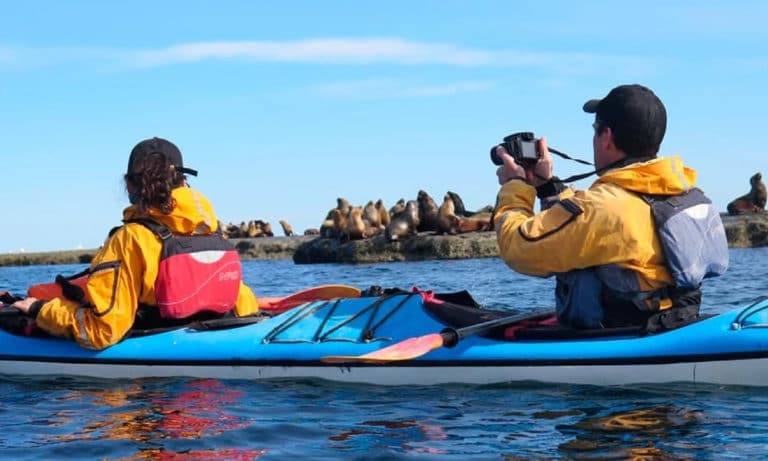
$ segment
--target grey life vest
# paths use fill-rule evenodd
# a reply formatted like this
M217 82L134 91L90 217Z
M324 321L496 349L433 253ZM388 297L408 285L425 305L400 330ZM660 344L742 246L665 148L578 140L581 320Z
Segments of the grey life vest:
M642 196L651 207L658 236L664 250L667 265L678 288L698 288L703 279L722 275L727 270L729 262L728 245L724 228L719 214L710 201L699 188L695 188L683 194L675 196Z
M556 309L559 322L575 328L601 328L623 323L616 315L627 314L627 323L642 323L658 311L660 299L671 298L674 306L669 309L681 308L697 317L700 300L699 288L703 279L722 275L728 268L728 247L724 228L719 214L710 201L697 187L687 192L674 196L642 196L651 208L655 228L664 252L666 263L674 281L675 286L653 291L641 291L636 275L633 271L614 265L608 265L572 271L557 276L556 295Z

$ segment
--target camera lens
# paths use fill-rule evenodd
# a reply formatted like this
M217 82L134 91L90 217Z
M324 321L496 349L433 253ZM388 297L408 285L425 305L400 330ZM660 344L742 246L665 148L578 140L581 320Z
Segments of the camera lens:
M498 165L502 165L503 163L500 157L496 154L496 150L498 146L498 145L494 146L490 149L490 157L493 164Z

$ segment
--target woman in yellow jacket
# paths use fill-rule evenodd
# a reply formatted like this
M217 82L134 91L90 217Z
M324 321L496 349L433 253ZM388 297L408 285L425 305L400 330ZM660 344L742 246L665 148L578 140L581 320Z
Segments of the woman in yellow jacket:
M700 302L699 284L702 278L719 275L727 269L728 259L725 233L717 211L700 191L695 191L702 199L669 223L676 226L672 253L660 235L648 200L686 197L694 188L697 174L676 158L656 158L666 127L666 109L651 89L638 85L622 85L612 90L604 99L586 102L584 111L596 114L593 142L595 169L600 176L588 190L576 191L565 187L552 173L552 158L542 137L537 143L541 158L529 168L521 167L502 145L495 148L495 153L503 162L496 172L501 185L494 216L501 258L517 272L542 277L557 275L556 298L558 317L561 322L577 328L596 328L644 323L654 314L678 304L689 311L677 316L697 316ZM537 195L541 200L541 212L535 215L533 208ZM670 328L679 319L656 318ZM670 271L671 262L674 269L683 265L682 271ZM701 231L702 239L688 230Z
M72 338L85 348L103 349L120 341L134 325L138 315L155 319L177 319L203 314L219 315L231 312L238 316L249 315L258 312L258 303L252 291L242 281L242 273L236 251L218 235L218 220L210 203L201 193L187 186L185 174L196 175L197 171L184 167L181 152L173 143L161 138L151 138L138 143L131 152L125 180L131 204L123 213L124 225L115 229L95 256L90 266L82 299L68 299L63 296L45 300L29 297L13 305L35 319L40 328L55 336ZM163 243L176 238L185 238L201 250L199 254L168 255L170 245ZM219 284L207 285L197 281L195 269L214 270L215 277L206 277ZM199 264L200 255L215 255L214 260ZM175 255L182 263L169 263ZM159 296L166 302L162 303L158 303Z

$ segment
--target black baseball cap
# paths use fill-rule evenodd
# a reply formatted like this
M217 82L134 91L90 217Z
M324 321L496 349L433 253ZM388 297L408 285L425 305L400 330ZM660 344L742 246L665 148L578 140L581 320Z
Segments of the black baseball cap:
M193 176L197 176L197 170L184 167L182 155L177 146L171 142L162 138L155 137L139 142L132 150L129 158L128 167L128 174L135 172L135 166L145 157L152 154L161 154L173 164L179 172Z
M638 84L616 86L602 99L595 99L587 101L583 107L584 112L596 114L596 120L599 125L611 127L618 148L623 149L628 156L655 156L658 151L665 134L667 121L666 109L661 101L651 89Z

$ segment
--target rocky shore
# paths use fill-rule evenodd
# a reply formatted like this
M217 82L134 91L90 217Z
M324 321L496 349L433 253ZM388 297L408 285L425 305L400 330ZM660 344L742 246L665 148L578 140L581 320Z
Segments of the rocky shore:
M721 215L730 247L735 248L744 248L763 247L768 246L768 213L733 216Z
M323 263L370 263L435 259L457 259L494 257L498 255L495 232L474 232L452 236L424 233L400 241L388 242L381 236L369 239L340 243L333 239L323 239L313 236L271 237L232 240L243 260L262 260L291 259L298 264ZM722 217L730 247L735 248L768 247L768 214L759 214ZM88 264L91 260L97 249L50 252L0 254L0 266L14 266L64 264Z
M300 246L292 257L296 264L337 262L344 263L363 263L409 261L433 259L459 259L493 257L499 253L495 232L474 232L452 236L444 235L435 235L431 232L417 235L399 241L389 242L381 235L370 239L340 243L333 239L315 239Z

